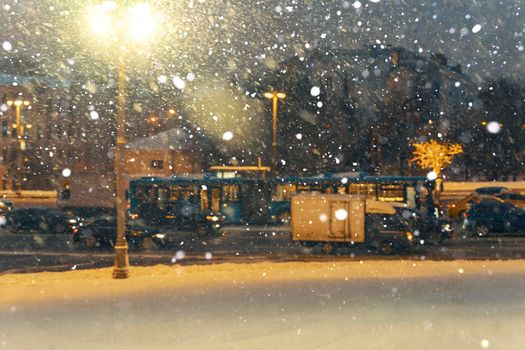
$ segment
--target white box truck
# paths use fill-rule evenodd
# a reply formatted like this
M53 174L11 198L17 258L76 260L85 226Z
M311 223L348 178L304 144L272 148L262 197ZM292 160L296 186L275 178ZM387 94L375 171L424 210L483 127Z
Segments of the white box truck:
M363 197L341 194L323 194L315 193L302 193L292 197L291 214L292 218L291 229L292 240L297 241L309 246L320 245L323 252L329 254L337 247L343 245L365 244L379 250L382 254L391 254L401 249L408 248L411 244L413 237L410 227L397 213L393 206L387 203L368 199Z

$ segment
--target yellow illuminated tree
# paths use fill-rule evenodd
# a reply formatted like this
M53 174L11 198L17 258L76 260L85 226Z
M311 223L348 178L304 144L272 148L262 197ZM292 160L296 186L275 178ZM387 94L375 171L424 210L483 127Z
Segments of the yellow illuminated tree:
M452 163L454 156L463 152L462 144L453 144L439 143L433 140L421 143L414 143L413 146L415 149L413 152L413 157L410 161L410 163L415 162L421 169L432 169L435 173L437 178L439 179L441 172L444 168Z

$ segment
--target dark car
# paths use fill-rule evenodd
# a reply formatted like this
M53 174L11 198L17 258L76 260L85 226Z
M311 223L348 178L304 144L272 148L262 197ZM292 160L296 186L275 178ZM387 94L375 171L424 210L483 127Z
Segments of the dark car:
M473 205L465 214L464 223L464 228L476 236L486 236L493 233L516 234L525 234L525 209L516 206L509 203L489 202L481 202Z
M87 247L114 246L116 242L117 222L115 217L112 216L95 219L94 221L85 224L79 228L74 237L75 241L80 243ZM136 222L131 225L126 225L126 237L128 244L132 247L137 247L143 249L154 249L165 245L165 235L158 229L146 227L140 223Z
M7 199L0 199L0 215L3 215L10 211L14 209L14 207L13 202Z
M510 192L509 188L503 187L493 186L495 187L483 187L475 189L474 193L475 195L484 196L496 196L501 195L501 194Z
M416 209L410 208L396 208L399 214L408 222L414 233L414 238L416 242L425 242L428 240L436 240L440 241L444 239L452 238L454 234L453 227L451 221L443 217L437 217L434 215L428 215Z
M369 245L383 254L388 255L392 254L400 250L406 249L412 246L413 236L409 223L399 215L370 214L366 214L365 235Z
M72 233L77 230L77 226L78 222L77 218L72 217L63 211L57 208L37 207L33 207L29 208L23 208L15 209L6 213L4 225L10 232L15 233L22 231L37 231L41 233L55 234Z

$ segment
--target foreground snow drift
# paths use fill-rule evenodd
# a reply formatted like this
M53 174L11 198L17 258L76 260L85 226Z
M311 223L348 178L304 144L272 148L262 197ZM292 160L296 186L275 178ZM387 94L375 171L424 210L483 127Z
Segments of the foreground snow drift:
M144 268L132 268L132 277L127 280L111 280L111 269L1 276L2 296L0 303L0 345L9 349L58 348L91 349L246 349L250 348L331 349L355 348L378 349L421 349L476 348L521 349L525 341L525 320L522 316L525 310L525 267L522 261L453 261L449 262L381 261L354 262L227 264L203 266L159 266Z

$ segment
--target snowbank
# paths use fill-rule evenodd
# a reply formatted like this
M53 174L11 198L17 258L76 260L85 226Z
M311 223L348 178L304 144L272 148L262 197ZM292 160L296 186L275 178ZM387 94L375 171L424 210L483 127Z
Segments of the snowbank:
M29 306L34 304L67 301L87 301L102 298L115 298L131 296L146 296L163 292L184 292L198 288L203 289L236 287L240 285L268 284L288 281L369 279L376 280L448 277L452 279L466 277L515 274L525 277L525 265L520 261L389 261L306 262L235 264L230 263L192 266L173 265L173 266L160 265L149 267L131 267L131 277L126 280L113 280L111 276L112 268L60 272L49 272L30 274L21 274L0 276L1 294L0 309Z

